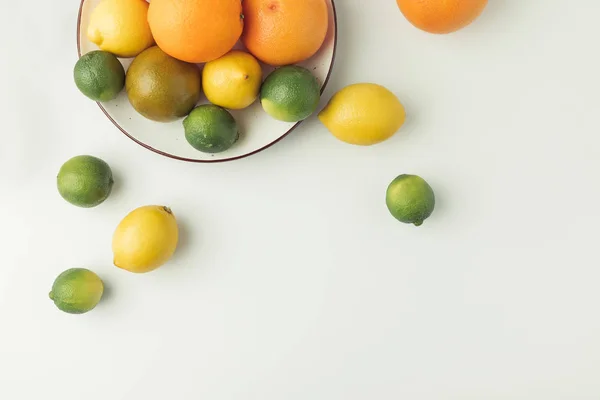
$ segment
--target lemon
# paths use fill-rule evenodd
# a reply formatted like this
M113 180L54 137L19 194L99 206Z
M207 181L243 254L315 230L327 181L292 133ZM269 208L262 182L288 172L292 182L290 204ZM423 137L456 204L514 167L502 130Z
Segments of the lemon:
M214 104L229 109L243 109L251 105L255 101L258 96L262 80L262 69L258 61L251 55L242 51L234 50L218 59L208 62L204 67L202 77L202 82L205 94L208 100Z
M405 108L394 94L384 87L376 84L368 83L361 83L348 86L335 94L327 105L319 114L319 118L332 134L339 139L350 144L366 146L375 144L385 141L395 134L405 122Z
M138 0L102 0L92 12L87 32L87 38L102 50L112 53L119 57L134 57L155 43L147 19L149 5L146 1Z
M178 241L178 226L174 215L168 207L153 205L138 208L129 213L119 224L113 236L112 246L115 266L134 273L145 273L156 269L166 263L172 256L176 249Z

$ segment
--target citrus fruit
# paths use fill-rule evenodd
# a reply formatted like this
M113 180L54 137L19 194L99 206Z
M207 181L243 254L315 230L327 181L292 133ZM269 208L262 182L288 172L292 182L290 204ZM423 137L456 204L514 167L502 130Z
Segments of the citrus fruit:
M242 109L251 105L257 99L262 81L262 68L256 59L250 54L240 51L235 50L218 59L208 62L204 67L202 74L202 85L206 96L209 101L219 106L231 109Z
M382 142L395 134L403 124L405 120L405 111L403 106L395 95L383 86L369 83L362 83L348 86L334 95L326 106L319 114L319 119L335 137L347 143L366 146Z
M320 87L319 83L313 74L305 68L298 66L286 66L274 70L265 80L261 88L260 98L263 109L274 118L282 121L293 122L304 120L314 112L318 106L320 99Z
M163 122L171 121L185 116L192 110L200 98L201 90L201 74L199 68L195 65L178 60L166 54L158 47L154 46L146 50L134 59L127 72L126 79L126 89L130 102L135 109L146 118L156 121Z
M435 206L435 196L433 191L429 184L419 176L413 175L400 175L392 181L388 187L386 195L386 204L391 214L398 220L404 223L413 224L419 227L432 213Z
M244 24L242 13L242 1L235 0L152 0L150 4L148 18L151 30L158 45L168 54L178 59L193 63L203 63L219 58L232 49L241 36Z
M243 7L245 28L242 36L242 40L247 49L259 59L268 64L278 66L298 63L311 57L320 49L326 37L329 19L328 8L325 0L244 0L242 3Z
M123 88L125 83L125 71L121 63L113 54L103 51L92 51L79 58L74 68L74 79L77 87L84 95L93 100L102 102L112 100L117 97Z
M411 24L424 31L437 34L442 34L454 32L470 24L482 13L489 0L396 0L401 11Z
M199 106L192 111L183 121L186 139L191 146L200 151L207 153L217 153L222 152L228 149L238 140L239 134L237 123L231 114L225 109L215 105L209 104Z
M134 57L155 43L147 20L148 16L148 3L144 0L102 0L92 12L87 32L87 38L101 49L114 54L119 57Z
M110 194L113 186L113 177L112 172L108 164L99 158L87 155L80 155L72 158L63 164L59 171L57 178L57 185L60 195L68 202L79 207L88 208L94 207L100 204L106 200Z
M89 270L81 268L73 268L62 272L54 281L49 297L60 310L72 314L83 314L93 309L98 304L102 297L104 289L103 281L93 272Z
M166 263L175 252L178 241L178 227L175 217L170 208L163 206L152 205L138 208L129 213L119 224L113 236L112 245L114 257L114 265L125 270L136 273L145 273L156 269Z

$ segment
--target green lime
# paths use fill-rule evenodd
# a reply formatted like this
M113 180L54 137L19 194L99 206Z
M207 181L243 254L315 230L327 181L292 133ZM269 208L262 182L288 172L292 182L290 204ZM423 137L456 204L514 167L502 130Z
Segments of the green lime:
M49 297L59 309L67 313L74 314L82 314L91 310L98 304L102 297L104 289L103 281L93 272L89 270L81 268L73 268L62 272L54 281Z
M386 197L386 203L390 212L395 218L404 223L414 224L415 226L419 226L431 215L434 210L435 204L435 196L433 191L429 184L419 176L413 175L400 175L392 181L387 190Z
M84 95L93 100L102 102L112 100L118 96L125 84L125 70L117 57L110 53L103 51L92 51L80 57L74 68L74 79L78 88Z
M126 80L126 90L130 103L138 113L151 120L162 122L172 121L185 116L196 106L201 94L201 72L197 65L178 60L168 55L158 47L154 46L144 51L135 58L127 71Z
M81 155L72 158L63 164L57 176L57 185L60 195L67 201L72 204L80 207L89 208L97 206L107 199L111 192L113 184L113 177L112 172L108 164L102 160L93 156Z
M184 120L183 124L185 131L186 140L197 150L207 153L217 153L222 152L228 149L238 140L239 134L237 123L231 114L225 109L215 105L209 104L197 106Z
M264 110L275 119L287 122L297 122L305 119L315 112L318 106L320 99L320 87L319 83L313 74L305 68L298 66L285 66L277 69L267 76L261 88L260 99Z

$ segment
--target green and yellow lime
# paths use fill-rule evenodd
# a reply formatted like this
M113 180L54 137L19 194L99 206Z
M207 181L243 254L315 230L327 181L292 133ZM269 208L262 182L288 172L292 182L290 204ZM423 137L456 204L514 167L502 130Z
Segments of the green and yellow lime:
M54 282L49 296L59 310L72 314L83 314L95 308L102 298L104 287L102 280L93 272L87 269L79 268L73 268L65 271L58 276Z
M391 214L398 220L404 223L420 226L432 213L435 207L435 195L433 190L429 184L421 177L414 175L400 175L392 181L388 187L386 195L386 204Z
M106 200L111 193L114 182L112 172L108 164L99 158L87 155L80 155L72 158L63 164L59 171L57 178L57 187L60 194L66 201L78 207L89 208L97 206Z
M314 113L318 106L320 99L320 86L315 76L308 70L299 66L284 66L273 71L265 80L261 88L260 98L263 109L271 116L276 119L287 122L297 122L305 119Z
M118 96L125 84L125 71L121 63L114 55L104 51L92 51L81 56L74 67L74 79L77 87L83 94L94 101L103 102L112 100Z
M185 132L185 137L189 144L196 149L202 152L209 153L220 153L232 147L238 139L239 135L238 125L232 115L225 109L212 104L207 104L196 107L184 120L183 124Z

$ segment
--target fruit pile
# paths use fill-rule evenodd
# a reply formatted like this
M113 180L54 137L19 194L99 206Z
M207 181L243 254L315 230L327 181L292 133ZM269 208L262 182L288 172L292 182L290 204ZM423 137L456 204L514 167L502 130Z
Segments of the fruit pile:
M264 111L277 120L294 122L306 119L316 111L320 100L320 85L310 71L295 64L312 57L323 44L328 28L328 8L324 0L154 0L149 4L144 0L102 0L93 13L87 35L101 49L82 55L74 69L75 82L83 94L96 101L111 101L125 88L131 104L141 115L156 121L170 121L181 118L187 141L199 151L210 153L222 152L234 145L240 135L237 123L227 109L245 109L259 97ZM350 144L365 146L383 142L395 134L405 122L405 110L398 98L383 86L371 83L349 85L334 95L318 117L335 137ZM176 251L179 235L176 219L171 209L165 206L151 205L138 208L127 215L116 228L112 244L115 266L134 273L150 272L167 263ZM109 197L113 184L113 174L107 163L93 156L77 156L67 161L58 172L57 183L59 194L71 204L86 208L98 206ZM448 33L468 25L482 12L488 0L397 0L399 8L413 25L430 33ZM386 189L386 205L392 216L401 222L420 226L435 210L435 194L430 185L419 176L403 174L395 178ZM94 272L76 267L65 271L56 278L49 296L60 310L78 315L92 310L101 299L104 288L102 281ZM263 81L261 63L279 67ZM118 57L135 57L126 73ZM197 105L202 88L211 104ZM233 49L240 39L249 52ZM205 63L201 73L197 63Z
M184 117L183 128L186 139L193 148L205 153L224 152L235 144L240 134L238 125L229 111L245 109L259 98L264 110L275 119L288 122L303 121L315 112L320 100L320 83L308 69L295 65L315 55L323 45L329 28L329 10L325 0L249 0L242 2L238 0L154 0L149 4L143 0L102 0L92 12L86 36L101 49L83 55L76 64L74 73L75 81L81 92L91 99L101 102L114 100L124 88L132 107L144 117L157 122L170 122ZM263 70L266 65L280 67L268 75L263 83ZM126 72L118 58L134 58ZM198 105L202 92L211 104ZM246 50L233 49L238 44Z

